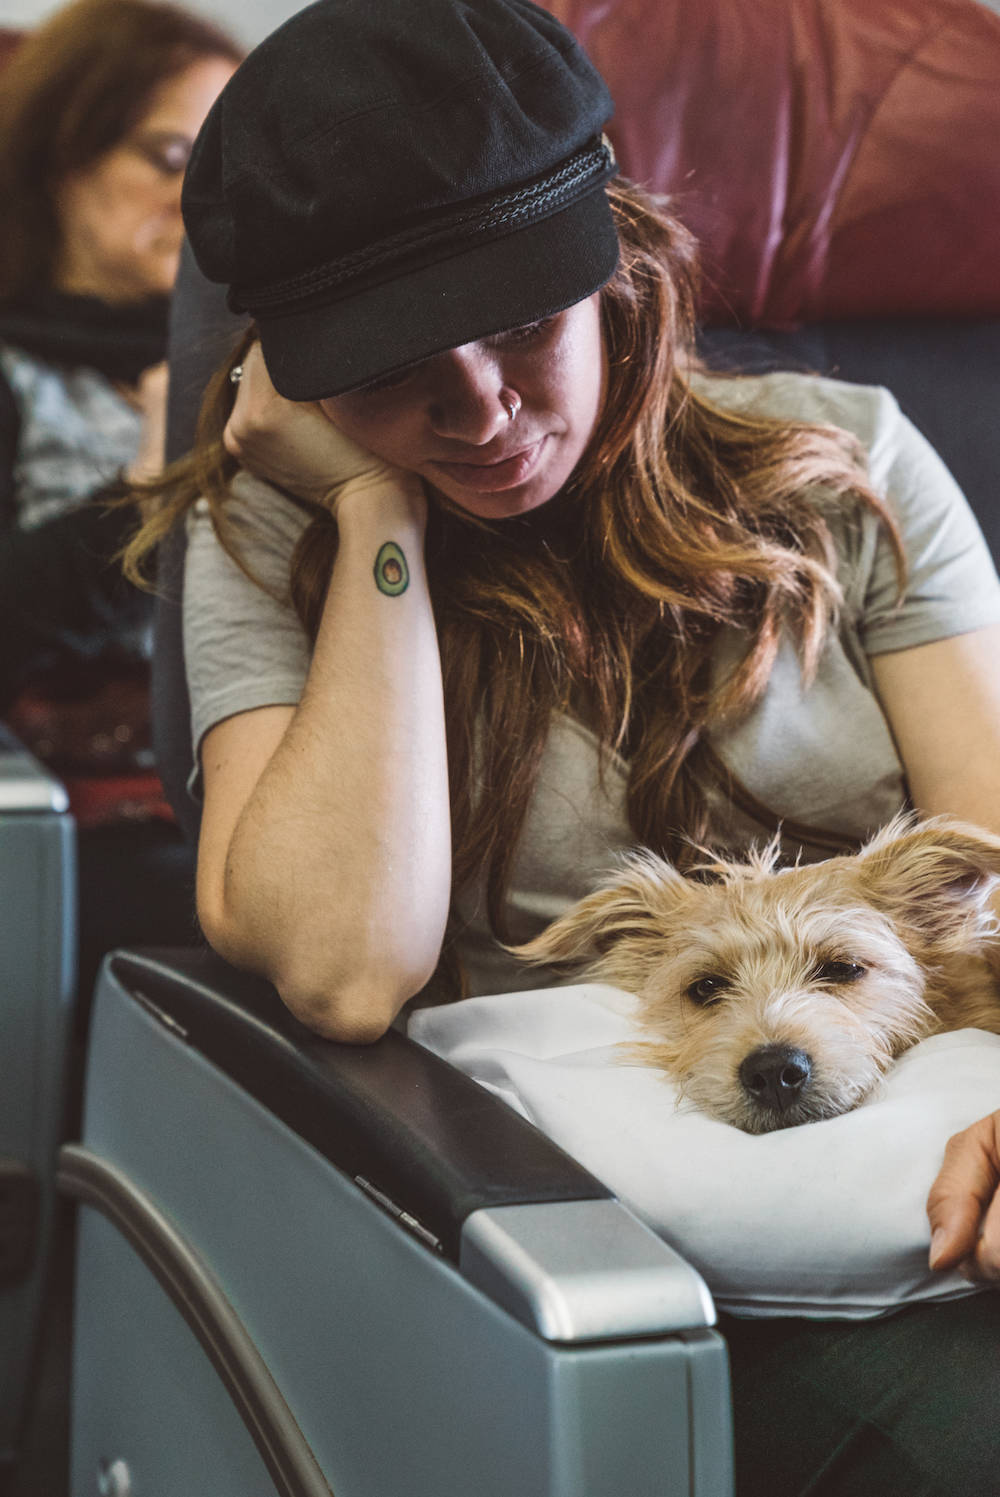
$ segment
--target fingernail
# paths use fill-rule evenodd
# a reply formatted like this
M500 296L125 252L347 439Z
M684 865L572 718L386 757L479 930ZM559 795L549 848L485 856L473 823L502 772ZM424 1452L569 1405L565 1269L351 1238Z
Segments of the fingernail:
M931 1268L935 1267L938 1259L943 1253L947 1240L947 1234L944 1228L937 1228L932 1234L929 1257L929 1263Z

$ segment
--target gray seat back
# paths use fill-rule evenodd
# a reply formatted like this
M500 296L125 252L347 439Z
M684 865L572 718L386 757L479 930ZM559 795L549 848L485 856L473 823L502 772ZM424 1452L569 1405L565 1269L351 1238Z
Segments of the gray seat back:
M190 729L190 707L184 667L181 616L185 538L184 529L177 529L161 548L158 557L152 683L153 745L166 795L187 838L196 842L200 817L199 807L186 789L193 762ZM226 358L247 326L247 320L228 311L225 288L210 283L200 272L185 241L171 312L169 334L170 381L167 420L166 456L169 463L183 456L192 446L204 390L213 372Z

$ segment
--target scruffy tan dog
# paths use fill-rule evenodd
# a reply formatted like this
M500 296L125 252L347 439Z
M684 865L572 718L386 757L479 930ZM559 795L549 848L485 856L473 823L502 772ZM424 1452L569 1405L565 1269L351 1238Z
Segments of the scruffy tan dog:
M645 1063L661 1067L693 1105L748 1132L759 1133L838 1115L866 1099L895 1056L933 1033L972 1026L1000 1033L1000 927L987 902L1000 877L1000 838L944 817L922 822L902 816L882 830L855 856L842 856L814 865L779 868L776 842L739 863L712 859L687 878L651 852L630 855L622 869L528 944L514 949L531 962L584 964L586 979L610 983L638 995L649 1039L638 1048Z

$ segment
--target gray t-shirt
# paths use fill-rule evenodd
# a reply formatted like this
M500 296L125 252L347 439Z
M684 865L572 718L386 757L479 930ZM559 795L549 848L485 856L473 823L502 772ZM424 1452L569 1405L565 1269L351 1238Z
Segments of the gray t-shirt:
M888 500L900 526L909 563L908 591L899 607L893 553L876 518L858 504L828 501L845 599L839 626L830 636L815 682L805 691L794 646L782 646L763 699L748 717L711 735L714 752L747 793L733 797L719 786L708 786L714 831L727 846L744 846L769 836L774 824L755 802L787 824L802 825L806 857L827 856L838 839L859 840L891 817L905 802L904 772L872 686L869 657L961 634L1000 621L1000 584L975 519L946 467L885 390L784 373L733 381L699 377L696 387L721 405L789 419L831 423L856 434L868 452L871 483ZM251 582L220 547L205 503L191 515L184 604L185 649L195 749L208 729L229 715L266 705L298 703L309 666L310 647L286 596L289 558L308 517L292 501L260 481L243 474L236 481L231 509L234 537L269 592ZM515 862L510 898L512 938L525 941L587 891L635 841L624 810L628 763L612 754L600 776L597 741L584 723L556 714ZM486 925L481 891L473 887L459 901L469 929L461 944L473 994L539 986L547 977L523 968L498 947ZM744 648L738 636L721 637L715 667L723 672Z

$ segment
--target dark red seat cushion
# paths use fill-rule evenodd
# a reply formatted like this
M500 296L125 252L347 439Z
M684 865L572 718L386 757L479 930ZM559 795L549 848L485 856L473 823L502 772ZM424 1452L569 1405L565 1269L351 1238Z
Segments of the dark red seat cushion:
M973 0L751 0L550 0L549 8L577 33L607 80L618 109L610 130L625 174L655 189L675 193L680 214L702 241L708 283L704 304L705 320L781 327L836 318L911 315L1000 316L1000 16Z

